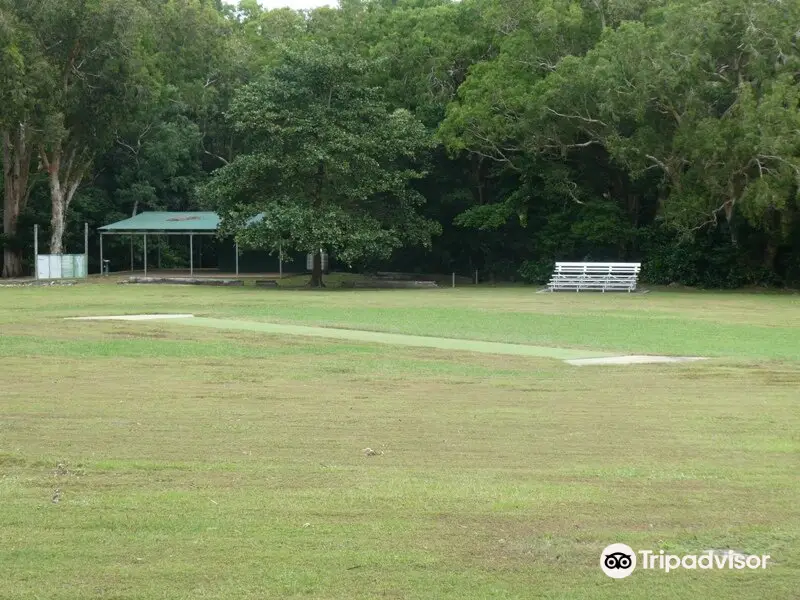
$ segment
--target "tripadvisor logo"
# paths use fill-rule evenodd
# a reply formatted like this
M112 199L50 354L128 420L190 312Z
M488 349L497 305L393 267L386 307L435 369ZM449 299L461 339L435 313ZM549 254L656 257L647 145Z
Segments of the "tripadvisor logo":
M607 546L601 553L600 566L604 573L612 578L619 579L629 576L639 563L644 570L660 570L668 573L673 570L682 569L694 570L699 569L707 570L712 569L765 569L771 555L750 555L738 554L731 551L720 553L710 550L698 555L680 555L667 554L662 550L658 552L647 550L642 550L637 553L630 547L624 544L617 543Z
M637 562L636 553L628 546L624 544L618 543L607 546L602 552L600 565L603 572L611 578L620 579L629 576L635 569Z

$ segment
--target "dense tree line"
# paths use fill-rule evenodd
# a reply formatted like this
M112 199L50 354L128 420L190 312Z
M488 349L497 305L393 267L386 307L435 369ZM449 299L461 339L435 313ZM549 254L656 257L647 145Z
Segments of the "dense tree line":
M749 284L792 285L800 278L800 2L773 0L343 0L339 9L263 10L255 0L242 0L236 8L217 0L0 0L0 127L3 167L3 276L18 276L30 269L33 222L44 226L51 253L82 247L82 222L97 226L146 210L214 209L224 215L224 229L243 244L272 250L325 248L352 268L466 272L476 268L498 279L542 280L557 260L643 260L650 282L727 287ZM127 241L110 247L111 256L125 256Z

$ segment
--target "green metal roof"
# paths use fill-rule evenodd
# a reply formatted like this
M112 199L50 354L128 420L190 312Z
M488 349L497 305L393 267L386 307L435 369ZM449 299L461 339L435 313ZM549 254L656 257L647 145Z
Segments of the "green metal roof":
M115 223L109 224L99 228L100 231L107 232L207 232L216 231L219 225L220 218L216 212L143 212L135 216Z

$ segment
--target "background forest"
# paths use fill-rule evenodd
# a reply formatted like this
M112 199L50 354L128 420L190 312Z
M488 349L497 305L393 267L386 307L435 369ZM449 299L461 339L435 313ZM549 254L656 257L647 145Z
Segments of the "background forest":
M83 222L94 228L146 210L218 210L232 231L249 210L268 213L264 226L240 237L243 242L273 250L278 238L305 250L321 242L351 268L469 273L478 268L487 279L538 282L548 275L555 260L641 260L649 283L720 287L797 284L800 275L800 2L771 0L342 0L339 9L265 11L253 0L231 6L217 0L0 0L0 131L2 142L3 277L19 276L31 271L33 223L40 224L45 251L83 252ZM113 263L125 264L129 241L118 239L106 251ZM98 271L96 247L91 246L91 271Z

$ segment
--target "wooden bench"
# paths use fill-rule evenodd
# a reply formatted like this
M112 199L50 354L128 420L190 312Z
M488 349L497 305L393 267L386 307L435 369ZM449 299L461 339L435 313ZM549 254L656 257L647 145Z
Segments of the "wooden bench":
M577 262L558 262L547 288L550 292L557 291L617 291L632 292L636 290L641 263L599 263Z

